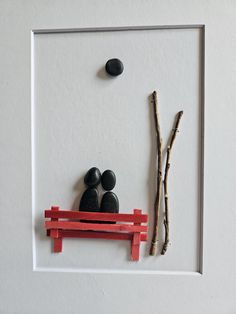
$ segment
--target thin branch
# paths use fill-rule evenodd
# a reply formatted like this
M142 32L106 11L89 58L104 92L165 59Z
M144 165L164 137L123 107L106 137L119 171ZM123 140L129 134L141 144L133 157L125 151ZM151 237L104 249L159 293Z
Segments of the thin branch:
M157 189L154 208L154 225L153 234L150 251L149 255L156 255L157 253L158 231L158 225L159 211L161 203L162 185L162 139L161 137L159 116L158 105L157 94L155 90L152 94L152 100L154 108L154 116L156 133L157 149L158 164L157 169Z
M166 252L170 241L169 232L170 227L169 224L169 204L168 199L169 201L168 192L168 177L170 165L170 158L172 149L178 130L178 129L182 115L183 115L183 111L181 111L177 113L175 122L170 137L169 144L167 148L167 154L165 167L164 182L163 180L164 189L164 193L165 213L164 221L165 231L165 239L161 253L163 256Z

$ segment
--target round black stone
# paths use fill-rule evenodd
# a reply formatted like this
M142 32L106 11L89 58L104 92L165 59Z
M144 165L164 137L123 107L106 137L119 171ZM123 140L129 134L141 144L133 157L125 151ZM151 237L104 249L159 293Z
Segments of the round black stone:
M84 178L84 183L89 187L95 187L100 183L101 179L101 174L99 169L95 167L94 167L90 169L89 169Z
M102 186L104 189L104 190L108 191L112 190L115 186L116 182L116 178L115 173L111 170L108 170L104 171L101 178L101 182Z
M105 67L107 73L112 76L117 76L121 74L123 72L124 68L123 63L118 59L114 58L109 60L108 60Z

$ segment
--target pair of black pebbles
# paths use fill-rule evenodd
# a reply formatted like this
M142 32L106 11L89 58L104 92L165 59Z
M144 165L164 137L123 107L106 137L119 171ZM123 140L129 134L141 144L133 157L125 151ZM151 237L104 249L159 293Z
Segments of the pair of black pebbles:
M115 193L110 191L115 187L116 182L116 178L115 174L112 170L108 170L104 171L102 175L99 169L94 167L89 169L84 178L84 182L88 188L86 190L83 194L80 203L79 210L82 211L94 212L115 213L119 213L119 202L118 198ZM102 197L101 204L99 207L99 194L97 188L100 183L105 191L106 191Z

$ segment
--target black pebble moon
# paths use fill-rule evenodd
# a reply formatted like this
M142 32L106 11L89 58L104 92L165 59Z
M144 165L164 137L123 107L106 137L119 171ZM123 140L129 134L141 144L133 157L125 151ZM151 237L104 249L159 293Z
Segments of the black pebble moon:
M101 179L101 174L98 168L94 167L90 169L89 169L84 178L84 183L89 187L95 187L100 183Z
M119 211L119 201L115 193L111 192L106 192L103 196L101 203L101 212L112 213L118 213Z
M82 211L100 212L99 206L98 197L98 192L96 188L88 188L83 194L80 203L79 210Z
M122 74L122 73L124 69L123 63L118 59L117 58L113 58L113 59L108 60L105 66L106 71L109 75L113 76L117 76L121 74Z
M111 170L108 170L104 171L101 178L101 182L102 186L104 189L104 190L108 191L112 190L115 186L116 182L116 178L115 173Z

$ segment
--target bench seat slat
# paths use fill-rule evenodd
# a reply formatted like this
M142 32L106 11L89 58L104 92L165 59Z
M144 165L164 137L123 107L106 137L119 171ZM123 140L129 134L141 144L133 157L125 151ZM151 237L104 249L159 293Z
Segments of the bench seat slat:
M64 221L46 221L45 223L46 229L57 229L78 230L84 230L105 231L111 231L130 232L147 232L147 226L138 226L126 224L106 224L86 223L82 222Z
M105 232L88 231L72 230L59 230L59 237L68 238L95 238L102 239L121 240L131 240L133 236L133 234L131 233L123 233L109 232L111 233ZM147 235L146 233L142 233L141 236L141 241L147 241Z

